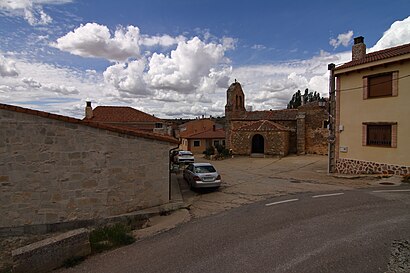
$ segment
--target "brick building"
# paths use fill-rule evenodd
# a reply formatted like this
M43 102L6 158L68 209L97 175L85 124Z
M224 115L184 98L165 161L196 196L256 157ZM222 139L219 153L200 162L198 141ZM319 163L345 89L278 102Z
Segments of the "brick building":
M247 111L245 107L245 96L239 81L231 84L227 91L227 102L225 107L226 127L226 140L227 148L232 149L233 154L246 155L255 154L274 155L285 156L290 153L303 154L307 153L327 155L327 149L328 145L327 141L328 133L327 126L328 114L326 105L319 102L314 102L303 105L296 109L273 110L263 111Z

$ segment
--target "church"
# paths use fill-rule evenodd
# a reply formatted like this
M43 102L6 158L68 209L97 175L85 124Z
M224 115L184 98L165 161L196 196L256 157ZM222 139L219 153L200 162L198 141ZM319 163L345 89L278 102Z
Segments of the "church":
M227 102L225 108L226 128L226 145L235 155L274 156L285 156L289 154L319 154L323 155L327 154L328 148L328 131L327 126L328 118L327 103L318 101L304 104L296 109L273 110L259 111L247 111L245 107L245 96L240 83L236 81L230 85L227 91Z

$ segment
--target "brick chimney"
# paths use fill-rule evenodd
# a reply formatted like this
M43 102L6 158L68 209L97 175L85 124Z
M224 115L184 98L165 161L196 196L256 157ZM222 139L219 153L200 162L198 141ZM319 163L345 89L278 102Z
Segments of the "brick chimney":
M366 55L366 46L364 43L364 37L360 36L354 38L354 44L352 48L352 61L357 60L363 59Z
M85 118L87 119L91 119L93 116L93 110L91 105L91 101L86 101L85 114Z

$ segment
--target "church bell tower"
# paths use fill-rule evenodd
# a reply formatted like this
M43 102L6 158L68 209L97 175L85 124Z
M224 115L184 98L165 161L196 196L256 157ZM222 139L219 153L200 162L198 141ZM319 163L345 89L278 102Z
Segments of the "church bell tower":
M225 106L225 116L227 120L231 119L232 118L238 118L243 117L246 111L245 106L245 96L241 86L239 82L238 83L235 78L235 82L231 84L227 91L227 102Z

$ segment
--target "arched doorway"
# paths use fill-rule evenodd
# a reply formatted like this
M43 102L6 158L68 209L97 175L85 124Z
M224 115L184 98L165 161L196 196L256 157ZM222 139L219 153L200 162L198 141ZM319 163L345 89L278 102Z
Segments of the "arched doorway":
M264 138L263 136L259 134L255 134L252 139L252 149L251 153L259 153L264 154Z

